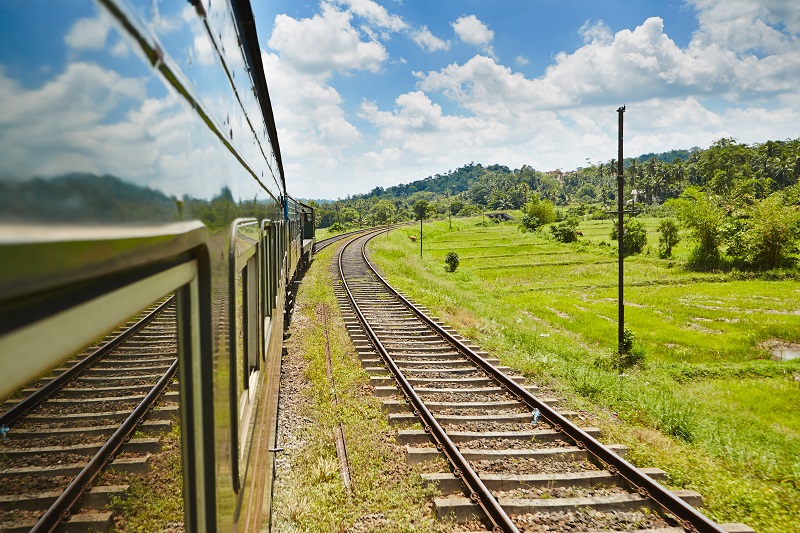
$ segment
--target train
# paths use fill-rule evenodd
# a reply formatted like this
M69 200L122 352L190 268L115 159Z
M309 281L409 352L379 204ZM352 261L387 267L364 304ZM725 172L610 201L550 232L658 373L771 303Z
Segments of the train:
M0 35L0 165L0 397L5 398L150 305L174 293L177 304L179 375L185 519L187 532L268 530L276 448L278 386L287 292L293 279L312 259L315 236L315 209L292 197L284 167L253 12L249 0L154 2L147 0L77 0L66 2L34 0L4 5Z

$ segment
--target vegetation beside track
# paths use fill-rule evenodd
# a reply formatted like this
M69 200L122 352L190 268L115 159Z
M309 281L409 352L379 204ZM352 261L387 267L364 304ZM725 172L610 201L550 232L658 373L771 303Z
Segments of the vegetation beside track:
M374 240L369 250L391 283L535 382L556 388L571 397L575 407L601 406L607 414L603 427L607 442L621 442L631 447L631 456L639 466L659 466L668 472L670 486L697 489L704 497L706 514L721 522L742 521L760 531L791 531L800 520L800 360L772 361L769 346L800 342L799 277L795 271L774 271L769 273L699 272L685 270L679 261L658 259L656 254L626 258L626 325L635 333L635 349L645 362L620 371L616 355L616 247L609 245L610 221L588 221L578 228L585 236L574 244L556 243L545 232L520 233L516 223L482 224L480 218L454 220L452 231L444 221L425 225L424 257L408 236L418 236L418 227L398 230ZM456 251L461 265L453 273L445 271L445 254ZM644 220L652 244L658 220ZM689 250L683 242L673 252L679 258Z
M298 426L295 441L300 447L286 450L280 457L291 462L291 469L279 470L275 489L273 526L279 531L404 531L427 532L443 531L443 525L436 522L428 505L434 494L422 485L419 470L405 464L403 449L394 442L394 430L390 428L380 402L374 395L345 329L333 288L331 262L337 246L331 246L318 255L302 280L286 346L289 354L283 358L303 358L307 383L297 407L307 423ZM352 495L347 493L340 476L333 433L340 421L343 425L353 485ZM325 322L320 313L320 305L326 309L332 362L338 408L334 403L331 384L326 372L325 341Z
M130 488L123 498L112 497L108 507L114 514L114 523L110 531L145 533L155 531L184 531L184 521L183 485L180 425L176 419L169 433L161 436L162 450L151 457L150 471L147 475L130 474L108 471L102 473L96 485L130 484ZM138 432L135 437L153 436Z

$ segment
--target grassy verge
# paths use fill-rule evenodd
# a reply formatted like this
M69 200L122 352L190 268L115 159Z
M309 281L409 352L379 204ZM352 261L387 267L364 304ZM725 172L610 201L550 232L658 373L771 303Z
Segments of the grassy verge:
M422 486L418 470L405 464L403 449L394 443L394 431L389 426L378 399L374 396L345 330L334 293L330 264L334 250L328 249L317 256L301 283L287 346L288 358L303 358L304 374L307 384L303 389L298 413L307 422L298 427L294 440L299 446L286 452L292 468L279 473L275 490L275 523L278 531L441 531L443 526L435 521L428 506L433 494ZM333 432L339 422L343 423L353 484L352 495L345 490L339 474ZM331 384L326 374L325 344L325 327L320 305L326 309L338 409L334 403Z
M162 451L151 457L151 471L146 475L130 475L112 472L103 472L97 484L129 484L130 488L124 498L112 497L108 507L115 515L115 522L111 530L131 532L174 531L182 530L184 517L183 495L182 490L183 485L181 455L180 424L174 420L171 432L161 437Z
M608 245L599 222L584 223L584 241L569 245L554 242L542 234L520 233L515 224L476 226L477 219L460 219L450 230L446 221L425 225L425 257L420 261L418 244L410 243L411 229L401 229L373 241L373 257L392 283L461 331L540 384L548 385L571 397L578 407L601 406L608 413L603 426L608 440L628 444L636 464L665 468L671 487L694 488L704 495L707 515L722 522L742 521L761 531L791 531L800 520L800 361L774 362L765 346L772 342L796 343L800 338L799 286L797 273L765 276L730 272L697 273L682 269L679 263L649 256L626 258L626 324L633 330L644 364L618 372L613 367L616 338L616 248ZM455 274L444 271L444 255L455 250L462 261Z

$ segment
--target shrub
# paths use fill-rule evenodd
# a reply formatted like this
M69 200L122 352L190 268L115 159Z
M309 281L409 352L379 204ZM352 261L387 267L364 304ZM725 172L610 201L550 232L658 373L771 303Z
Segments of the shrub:
M445 269L450 272L455 272L460 263L459 258L456 252L451 251L447 253L444 260L446 264Z
M534 197L521 208L523 214L521 223L524 230L528 231L532 231L545 224L553 223L556 219L556 214L554 205L548 200L541 200L536 197Z
M641 253L647 243L647 239L646 230L643 224L637 218L633 218L628 221L624 228L623 240L625 256ZM615 222L612 227L610 238L613 240L618 240L618 224Z
M329 226L328 230L331 232L339 232L344 231L344 227L341 223L337 222L335 222Z
M555 225L551 226L551 231L555 239L561 242L568 243L577 241L577 236L576 229L579 223L578 219L574 217L570 217L564 221Z
M710 197L700 190L691 187L686 189L680 198L669 201L670 206L674 207L681 224L691 231L693 237L697 242L697 246L691 253L689 263L692 267L700 269L712 269L720 265L722 257L719 249L722 239L722 230L725 212L718 204L719 200L715 197Z
M671 219L664 219L659 224L657 229L660 233L659 242L659 257L663 259L671 258L672 254L672 249L680 240L678 225Z
M784 200L781 194L774 194L748 208L748 218L740 224L743 234L737 235L740 239L736 244L740 246L740 251L747 262L758 268L770 269L779 267L786 261L787 255L796 251L796 243L800 234L800 214L794 206L784 204Z

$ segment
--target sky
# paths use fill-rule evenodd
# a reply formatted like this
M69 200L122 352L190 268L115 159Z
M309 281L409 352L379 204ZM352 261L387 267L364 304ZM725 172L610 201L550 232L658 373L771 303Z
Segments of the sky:
M265 69L278 130L287 183L294 197L336 199L448 172L470 162L506 165L513 169L526 164L538 170L569 170L617 157L617 108L625 104L625 156L698 146L702 148L725 136L749 143L800 136L800 7L795 0L315 0L305 1L253 1Z

